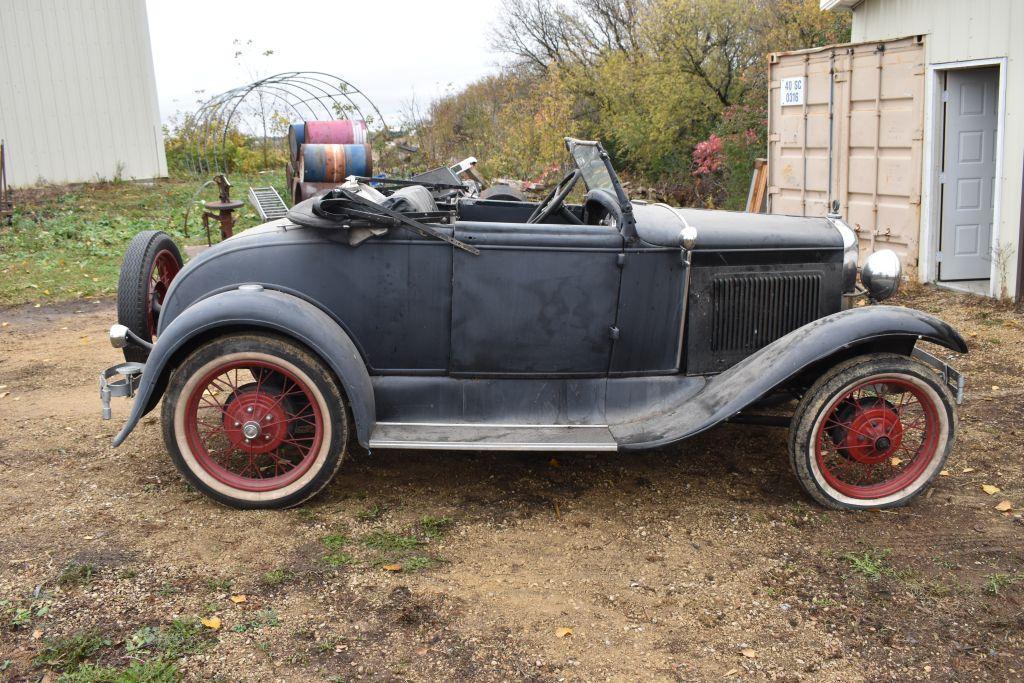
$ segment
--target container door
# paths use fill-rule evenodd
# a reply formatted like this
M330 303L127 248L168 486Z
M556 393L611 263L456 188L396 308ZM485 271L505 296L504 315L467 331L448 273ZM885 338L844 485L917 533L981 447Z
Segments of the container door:
M945 105L945 119L940 240L939 279L944 281L986 279L990 278L996 142L997 136L997 97L999 72L997 67L951 70L946 74Z

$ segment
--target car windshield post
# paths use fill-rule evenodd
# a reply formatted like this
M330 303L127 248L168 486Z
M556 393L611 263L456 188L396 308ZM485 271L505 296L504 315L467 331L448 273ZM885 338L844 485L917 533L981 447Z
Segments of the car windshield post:
M599 141L587 141L566 137L565 144L577 167L580 171L588 190L601 189L608 191L616 197L622 211L622 233L629 242L635 240L637 236L631 203L622 186L607 153Z

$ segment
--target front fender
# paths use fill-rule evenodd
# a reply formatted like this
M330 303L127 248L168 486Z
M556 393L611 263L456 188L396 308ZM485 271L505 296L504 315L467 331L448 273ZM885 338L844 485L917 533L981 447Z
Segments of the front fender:
M870 306L850 309L821 318L798 329L771 343L724 372L709 379L703 390L694 397L671 406L655 406L623 423L609 426L621 448L627 450L650 448L666 445L699 433L731 417L809 367L834 355L874 342L893 342L896 347L902 340L908 354L917 341L923 339L962 353L968 352L966 342L952 326L935 317L913 309L891 306Z
M359 443L366 445L375 423L375 412L373 390L366 367L354 343L342 328L325 313L313 305L297 297L277 291L253 286L223 292L197 302L187 308L163 329L146 363L131 412L125 424L113 441L115 447L121 444L143 416L155 407L166 384L171 362L197 339L221 328L225 330L257 329L276 332L302 343L327 363L339 379L350 404Z

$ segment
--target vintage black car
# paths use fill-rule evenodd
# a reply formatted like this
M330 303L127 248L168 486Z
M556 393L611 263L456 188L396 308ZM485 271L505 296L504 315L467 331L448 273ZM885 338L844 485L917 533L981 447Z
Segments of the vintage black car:
M242 508L295 506L323 489L337 471L352 440L369 449L629 451L664 447L728 421L788 425L791 468L809 495L826 507L857 509L900 506L921 492L939 471L954 443L963 378L917 345L923 340L963 353L968 349L959 332L937 318L903 307L854 304L861 296L874 304L894 293L902 274L893 252L872 253L858 273L858 236L837 216L807 218L678 208L628 199L600 143L566 139L575 168L539 203L461 197L442 186L399 182L384 193L357 179L294 207L286 218L247 230L198 255L183 268L175 245L164 232L143 233L131 244L122 272L118 323L110 337L130 361L101 373L101 393L107 418L112 394L135 396L131 414L113 443L118 446L161 398L165 445L186 480L219 502ZM567 201L580 180L586 185L582 204Z

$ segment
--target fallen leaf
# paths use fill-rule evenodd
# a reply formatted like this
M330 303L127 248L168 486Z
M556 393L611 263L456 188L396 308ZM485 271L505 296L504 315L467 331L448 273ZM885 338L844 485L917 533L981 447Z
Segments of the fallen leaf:
M416 654L420 656L426 655L429 649L425 647L421 647L416 650Z
M1003 500L995 506L996 511L1005 512L1012 510L1013 506L1010 500Z
M37 640L41 638L43 634L43 633L42 629L37 628L33 630L32 635L33 640Z
M11 392L3 391L5 392L0 392L0 398L3 398L9 395L10 393Z
M992 385L992 391L997 391L1001 388L997 385Z
M744 648L741 652L742 655L747 658L757 658L757 652L751 648Z
M237 595L233 595L229 598L233 603L238 604L243 603L247 601L247 597L241 593Z
M735 669L731 669L725 673L723 677L728 677L734 675L738 673L738 669L733 668ZM858 302L858 304L862 303L863 302Z
M572 628L562 627L556 629L555 633L556 637L560 638L564 638L573 634Z
M981 486L983 491L989 495L993 495L1001 491L999 488L993 485L987 484Z
M556 458L552 457L548 462L548 465L552 467L560 467L560 463L559 462Z
M217 630L221 628L222 622L218 617L214 616L209 618L202 618L201 622L204 626L213 630Z
M898 467L903 461L901 458L897 457L893 457L890 459L890 463L892 467Z
M972 467L967 467L962 470L963 474L971 473L976 471L976 469Z
M398 572L402 570L402 564L391 564L383 565L383 569L387 571L394 572Z
M940 472L940 476L951 476L949 471L947 470L941 470Z

